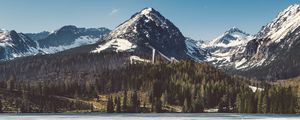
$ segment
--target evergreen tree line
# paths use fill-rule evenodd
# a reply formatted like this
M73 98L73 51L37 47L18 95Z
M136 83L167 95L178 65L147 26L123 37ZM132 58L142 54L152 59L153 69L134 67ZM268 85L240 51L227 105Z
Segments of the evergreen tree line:
M256 91L255 93L247 91L243 91L239 93L238 93L236 102L237 108L236 112L245 113L281 113L279 114L295 113L297 108L297 96L295 92L294 93L291 87L281 87L275 86L273 87L267 87L262 91Z
M7 79L0 82L0 87L10 91L24 91L28 92L30 96L34 96L47 99L56 96L62 96L71 98L92 99L97 97L103 94L108 95L106 111L110 112L174 112L167 109L170 106L179 106L182 112L204 112L205 109L218 108L220 112L262 113L295 113L297 106L297 97L292 88L287 87L273 86L268 85L263 91L259 91L253 92L249 87L246 80L239 78L228 76L223 72L207 64L201 64L190 61L183 61L176 63L137 64L131 65L127 65L117 69L108 69L97 72L96 71L90 72L75 71L71 72L57 72L60 74L52 80L43 80L42 77L37 80L32 81L20 80L16 77L12 76ZM46 102L41 102L37 108L42 110L49 108L49 104L55 105L54 103ZM142 99L138 93L148 94L147 100ZM123 96L112 96L118 92L124 92ZM29 98L29 101L33 103L38 103L40 102ZM131 94L128 94L127 91L135 91ZM90 108L80 106L79 108ZM52 112L60 105L57 105ZM90 105L86 105L93 109Z
M125 90L122 98L122 100L120 96L117 96L113 98L112 96L109 97L107 103L107 107L106 111L109 113L117 112L118 113L124 112L127 113L146 112L148 111L143 111L144 109L142 108L146 106L141 107L141 101L139 99L137 91L135 91L128 99L128 94Z

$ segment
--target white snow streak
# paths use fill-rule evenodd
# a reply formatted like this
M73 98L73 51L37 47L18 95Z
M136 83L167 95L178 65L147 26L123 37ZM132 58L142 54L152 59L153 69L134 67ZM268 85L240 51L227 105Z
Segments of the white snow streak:
M132 50L137 47L135 46L137 45L132 44L132 43L125 39L115 39L111 40L107 42L104 44L98 46L98 48L97 48L91 52L94 53L100 53L102 51L106 49L111 48L115 49L116 52L120 52Z

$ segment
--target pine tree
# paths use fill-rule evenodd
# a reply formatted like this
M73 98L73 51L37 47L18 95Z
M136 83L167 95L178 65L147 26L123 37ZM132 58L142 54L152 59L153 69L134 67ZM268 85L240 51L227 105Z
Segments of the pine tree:
M92 102L90 105L90 108L91 112L94 112L94 107Z
M162 95L161 98L161 100L163 104L164 105L168 104L168 94L166 90Z
M264 113L269 113L269 104L268 95L266 91L263 95L262 103L261 108L261 112Z
M294 109L296 105L297 107L296 102L297 98L296 98L294 93L293 92L291 87L289 85L287 92L287 93L289 96L288 100L291 102L285 102L287 103L286 107L287 106L286 110L287 108L287 113L292 114L290 113L294 113L295 110Z
M11 91L14 90L15 84L16 79L15 76L11 75L9 79L10 80L7 80L6 84L7 90Z
M0 113L3 113L3 107L1 99L0 102Z
M116 112L119 113L121 112L121 105L120 98L118 97L116 97Z
M186 112L184 113L189 112L189 108L190 110L189 105L187 99L185 97L184 102L182 109L182 112Z
M202 99L200 95L198 95L196 99L196 100L193 101L191 107L191 112L196 113L200 113L204 111L204 108Z
M160 99L156 99L155 102L155 106L154 104L155 110L153 110L157 113L161 113L162 111L162 101Z
M263 94L261 92L257 91L256 96L257 94L257 100L258 98L257 103L257 113L263 113L263 107L262 109L263 105Z
M127 112L127 99L128 101L127 95L127 91L124 91L123 100L123 104L122 108L123 112Z
M138 109L140 104L139 103L137 91L135 91L132 96L131 99L131 105L132 111L130 112L138 112Z
M228 99L229 99L227 95L223 95L223 96L220 101L218 105L218 111L221 112L229 112L229 108L228 103L229 103Z
M236 100L236 104L237 112L239 113L243 113L244 111L244 104L243 99L241 94L240 92L237 96Z
M113 113L114 111L114 105L113 101L112 96L110 96L107 103L107 112L109 113Z

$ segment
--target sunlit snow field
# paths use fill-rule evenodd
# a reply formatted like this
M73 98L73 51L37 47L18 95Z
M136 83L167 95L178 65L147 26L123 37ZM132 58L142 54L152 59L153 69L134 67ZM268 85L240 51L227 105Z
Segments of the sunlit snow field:
M265 115L259 114L233 114L211 113L192 114L178 113L156 114L92 114L89 113L85 114L1 114L0 116L0 120L230 120L234 119L235 120L243 120L247 119L256 120L300 120L300 115L287 115L269 114Z

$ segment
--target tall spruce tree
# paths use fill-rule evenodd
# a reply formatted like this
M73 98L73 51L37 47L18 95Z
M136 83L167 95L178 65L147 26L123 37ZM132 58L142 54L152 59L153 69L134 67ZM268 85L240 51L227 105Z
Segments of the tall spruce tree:
M155 101L155 112L157 113L161 113L162 111L162 101L161 100L157 98Z
M256 96L257 94L257 100L258 98L257 103L257 113L263 113L263 96L262 92L258 91L257 90Z
M3 113L3 107L1 99L0 102L0 113Z
M121 102L119 97L116 97L116 112L119 113L121 112Z
M128 105L127 107L127 101L128 99L127 94L127 90L125 90L124 93L123 98L123 102L122 111L124 112L128 112L127 109Z
M189 111L190 109L187 98L186 99L185 97L184 102L182 109L183 110L181 111L186 113L191 111Z
M112 96L110 96L107 102L107 112L109 113L113 113L114 111L114 105Z

